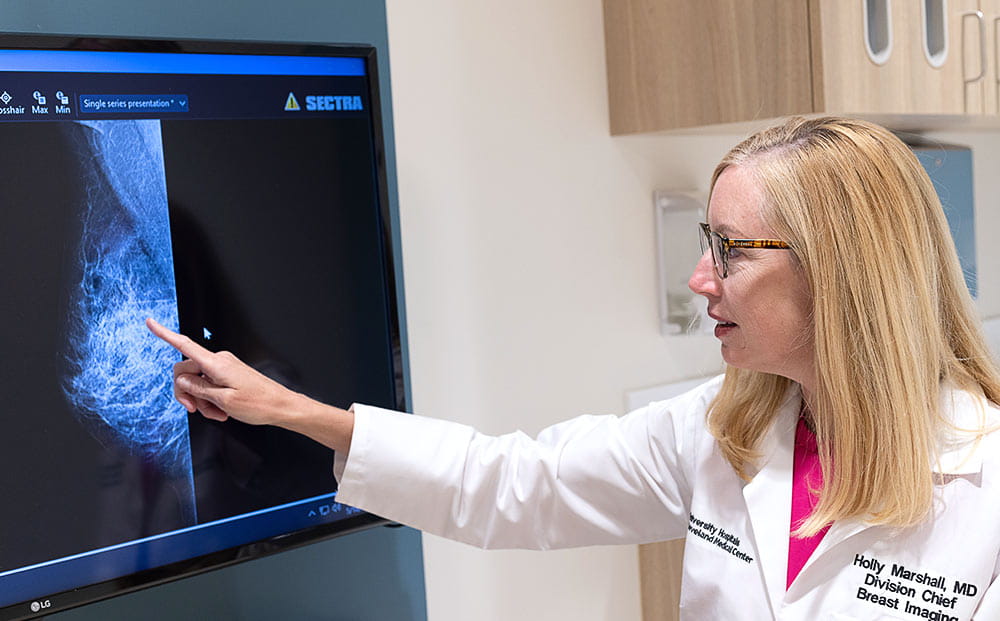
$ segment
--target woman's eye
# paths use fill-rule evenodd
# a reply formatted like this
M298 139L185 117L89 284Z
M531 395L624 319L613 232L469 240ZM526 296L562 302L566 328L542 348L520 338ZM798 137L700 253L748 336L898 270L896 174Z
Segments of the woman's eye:
M742 249L734 246L730 246L727 250L727 259L731 260L738 258L743 255Z

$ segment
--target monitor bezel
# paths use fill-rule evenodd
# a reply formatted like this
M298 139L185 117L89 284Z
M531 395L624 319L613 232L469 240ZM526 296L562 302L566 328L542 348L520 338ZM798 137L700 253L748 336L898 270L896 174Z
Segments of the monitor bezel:
M283 41L137 37L0 32L0 49L136 52L162 52L184 54L262 55L349 57L361 58L365 64L371 105L369 113L374 155L374 171L380 223L379 236L383 243L384 281L391 342L403 353L401 323L404 314L400 306L397 247L389 200L385 141L376 48L369 44ZM0 607L0 621L36 618L183 579L378 526L399 526L374 514L362 513L347 518L281 534L108 580ZM409 412L404 360L393 360L395 408ZM30 604L40 599L46 605L37 612L31 612Z

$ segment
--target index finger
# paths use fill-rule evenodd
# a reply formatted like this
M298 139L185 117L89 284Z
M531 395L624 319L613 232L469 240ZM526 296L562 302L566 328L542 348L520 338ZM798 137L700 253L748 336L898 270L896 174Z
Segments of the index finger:
M166 342L176 349L184 356L194 361L204 368L211 368L213 353L198 344L188 337L173 331L167 328L151 318L146 318L146 325L152 333Z

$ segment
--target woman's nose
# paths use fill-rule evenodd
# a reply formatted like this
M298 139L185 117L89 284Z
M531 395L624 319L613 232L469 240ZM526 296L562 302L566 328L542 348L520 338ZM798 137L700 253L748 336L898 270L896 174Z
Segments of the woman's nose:
M721 291L721 282L715 268L711 251L707 249L702 254L688 282L688 286L695 294L703 296L707 298L718 297Z

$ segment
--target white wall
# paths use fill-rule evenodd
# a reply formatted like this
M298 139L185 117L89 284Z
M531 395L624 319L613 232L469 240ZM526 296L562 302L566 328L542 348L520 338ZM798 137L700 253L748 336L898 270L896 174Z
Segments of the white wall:
M698 153L672 170L657 171L640 148L659 149L659 142L612 140L608 130L601 0L477 2L388 0L387 4L414 408L417 412L466 422L497 434L519 428L533 434L544 426L583 412L622 412L625 390L706 373L718 366L717 346L703 339L666 341L658 334L651 192L655 181L687 188L704 185L712 166L733 140L686 140ZM431 621L534 619L615 620L639 619L637 554L634 545L555 552L486 552L425 536L425 564Z
M654 188L705 189L713 165L741 136L734 134L610 138L608 128L601 0L470 2L466 0L387 0L403 249L414 408L419 413L466 422L492 433L519 428L533 434L544 426L580 413L622 412L625 391L709 373L719 368L718 346L712 337L661 337L657 329L652 194ZM603 547L557 552L484 552L429 536L423 539L430 621L545 619L628 621L640 619L636 547ZM985 172L977 152L977 191L995 197L998 183ZM998 289L981 276L981 300L1000 315ZM993 137L977 139L977 146L999 158ZM994 230L988 219L980 217L980 232Z

